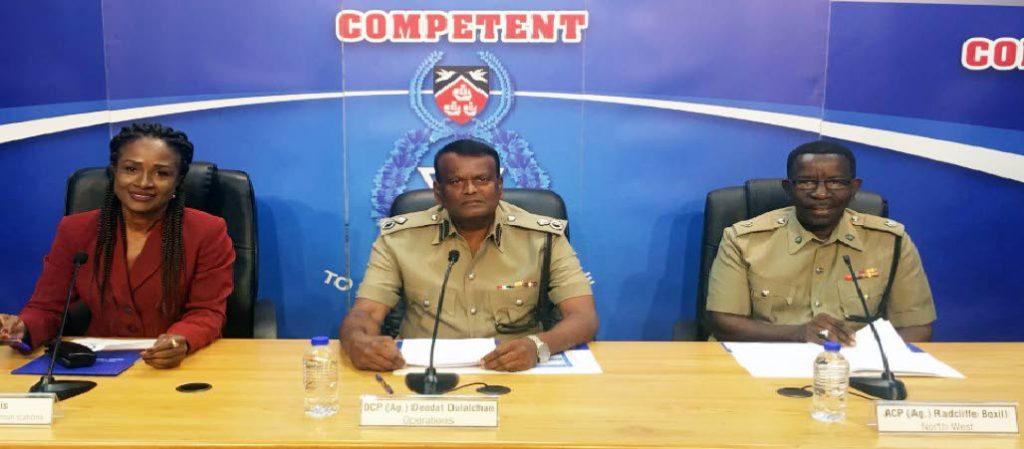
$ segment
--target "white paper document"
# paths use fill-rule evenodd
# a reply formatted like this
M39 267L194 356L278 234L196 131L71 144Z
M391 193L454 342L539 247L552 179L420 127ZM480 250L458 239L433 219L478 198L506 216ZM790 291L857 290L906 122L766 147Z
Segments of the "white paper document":
M437 339L434 354L434 367L439 368L470 366L477 365L484 356L494 350L496 346L495 340L491 338L478 338L474 339ZM413 366L424 367L428 366L430 358L431 339L406 339L401 341L401 353L407 364Z
M603 371L588 347L583 346L552 355L548 361L528 370L511 373L501 372L501 374L599 374ZM445 372L463 374L495 374L500 372L484 369L479 363L480 359L495 347L493 340L487 339L491 341L490 349L482 354L470 365L453 366L449 365L442 370ZM426 363L420 365L414 364L406 354L406 342L415 340L404 340L402 346L402 353L406 360L407 366L394 372L395 375L403 375L414 372L422 372ZM427 357L429 357L429 339L425 339ZM438 364L439 360L438 353L435 353L435 366L442 368ZM442 340L438 340L437 351L441 350L440 344Z
M110 339L86 337L72 339L73 342L83 345L97 352L102 351L142 350L150 348L155 343L156 339Z
M813 361L823 350L821 345L809 343L767 343L725 342L724 346L743 367L755 377L788 378L813 378ZM911 351L888 320L880 319L875 322L891 368L897 375L910 376L928 376L958 378L965 378L961 373L927 353ZM866 326L857 332L855 338L857 343L856 347L843 347L840 352L849 362L852 375L869 375L882 373L883 366L877 344L869 327Z

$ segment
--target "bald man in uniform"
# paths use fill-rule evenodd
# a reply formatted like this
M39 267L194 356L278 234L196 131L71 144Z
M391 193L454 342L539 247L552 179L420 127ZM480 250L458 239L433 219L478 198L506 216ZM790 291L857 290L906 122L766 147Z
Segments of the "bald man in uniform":
M406 313L400 330L403 338L431 338L438 298L450 250L461 254L451 273L440 318L438 338L498 338L496 349L482 359L484 368L511 372L529 369L558 352L593 339L599 326L590 284L563 232L567 222L532 214L502 200L502 183L498 154L488 145L468 139L449 143L436 154L434 162L436 179L433 188L439 207L382 220L380 235L373 244L368 267L354 304L342 324L340 332L342 346L356 368L381 371L400 369L405 363L392 337L380 335L380 326L389 311L401 301L406 301ZM546 237L551 236L550 280L548 296L562 314L562 320L545 332L535 318Z
M864 294L871 316L885 316L906 341L929 341L936 314L932 296L918 251L903 226L895 221L846 209L863 182L856 175L856 161L851 151L835 142L815 141L798 146L787 158L787 178L782 183L794 206L769 212L726 228L710 276L707 304L714 338L727 341L788 341L822 343L827 339L853 346L855 331L866 325L865 314L842 256L849 256ZM892 271L894 257L899 261Z

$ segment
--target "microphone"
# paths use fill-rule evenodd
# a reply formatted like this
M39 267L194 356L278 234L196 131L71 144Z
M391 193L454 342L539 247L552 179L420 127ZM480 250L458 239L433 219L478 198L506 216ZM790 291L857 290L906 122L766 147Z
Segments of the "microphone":
M451 250L448 254L448 263L442 282L431 342L429 364L424 373L411 373L406 376L405 380L407 387L418 393L427 395L442 394L453 389L458 383L459 376L454 373L437 373L434 367L434 353L445 292L450 273L454 265L458 261L460 254L458 250Z
M41 377L39 381L30 388L29 393L54 393L58 400L64 400L88 391L96 386L96 382L77 380L66 380L56 381L52 376L55 364L60 353L60 349L74 287L79 269L88 259L88 255L82 251L75 253L73 260L73 270L63 311L63 315L53 349L49 366L45 375Z
M892 400L904 400L908 396L904 383L896 378L890 367L877 330L871 318L872 316L868 309L864 296L857 280L857 276L852 266L849 255L843 255L843 260L849 271L869 325L878 346L884 369L880 378L868 377L850 377L850 386L855 389L877 398Z

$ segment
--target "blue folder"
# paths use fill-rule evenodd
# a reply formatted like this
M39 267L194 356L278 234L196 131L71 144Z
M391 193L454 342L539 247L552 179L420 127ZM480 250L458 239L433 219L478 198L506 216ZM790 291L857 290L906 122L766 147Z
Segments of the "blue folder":
M70 369L55 363L53 374L58 375L91 376L117 376L135 363L141 356L141 352L137 350L128 350L126 351L104 351L98 352L96 361L92 366ZM21 374L40 375L45 374L50 363L50 357L47 353L12 371L11 374Z

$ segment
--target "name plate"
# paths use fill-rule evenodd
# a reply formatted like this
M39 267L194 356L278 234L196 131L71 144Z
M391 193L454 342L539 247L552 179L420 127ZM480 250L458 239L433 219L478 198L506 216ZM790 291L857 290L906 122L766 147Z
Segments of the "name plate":
M361 399L360 426L454 427L498 427L498 400L494 397L461 396L430 396L418 395L387 397L364 395Z
M54 393L26 393L24 394L0 394L0 425L52 425L55 400Z
M949 433L1019 433L1017 417L1017 402L990 402L986 403L974 402L964 403L938 402L876 401L876 414L879 432Z

